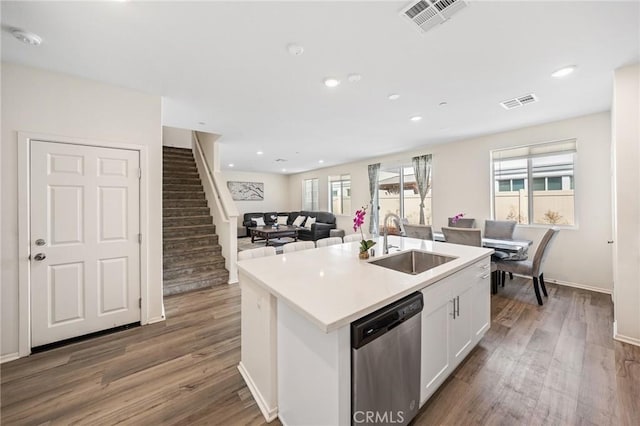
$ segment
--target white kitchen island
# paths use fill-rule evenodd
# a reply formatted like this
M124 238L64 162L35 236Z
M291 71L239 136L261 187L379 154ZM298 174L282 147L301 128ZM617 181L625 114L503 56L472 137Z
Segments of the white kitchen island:
M375 248L378 255L368 260L359 260L357 242L238 262L242 301L242 352L239 370L268 422L278 417L284 425L351 425L351 358L350 323L415 291L423 292L421 371L420 405L422 405L478 342L490 325L490 256L493 250L489 249L390 236L388 244L396 246L390 253L414 249L454 257L452 261L416 275L396 271L368 263L382 257L382 237Z

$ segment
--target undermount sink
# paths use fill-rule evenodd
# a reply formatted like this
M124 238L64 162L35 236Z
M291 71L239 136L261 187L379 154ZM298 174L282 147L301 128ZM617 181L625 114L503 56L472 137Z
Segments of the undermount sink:
M371 261L368 263L408 274L416 275L456 259L456 257L452 257L414 250L409 250L383 258Z

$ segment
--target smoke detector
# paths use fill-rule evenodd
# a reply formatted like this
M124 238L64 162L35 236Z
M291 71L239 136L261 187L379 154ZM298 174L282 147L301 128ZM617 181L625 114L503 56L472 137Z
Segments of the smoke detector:
M42 42L42 38L36 34L23 30L15 28L10 31L13 36L17 39L27 44L35 46L39 46Z
M421 0L417 1L413 1L399 12L404 18L416 25L421 32L425 33L438 25L443 23L468 5L464 0Z
M539 101L535 94L528 94L516 98L510 99L500 102L500 104L503 108L508 110L516 108L532 103Z

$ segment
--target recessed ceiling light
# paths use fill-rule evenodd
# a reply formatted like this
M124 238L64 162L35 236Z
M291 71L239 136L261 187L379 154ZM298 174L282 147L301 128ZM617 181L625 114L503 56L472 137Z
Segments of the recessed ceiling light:
M418 121L422 120L422 116L413 116L409 119L414 122L418 122Z
M400 95L398 94L393 93L393 94L388 95L388 99L392 101L394 101L398 99L399 99Z
M340 80L335 78L329 77L331 78L325 78L324 81L325 86L330 87L332 88L337 86L340 84Z
M18 29L12 29L11 34L17 39L27 44L35 46L39 46L42 42L42 38L36 34L26 31Z
M439 103L440 108L441 107L444 107L448 105L449 104L445 101L443 101Z
M322 164L323 162L324 164L324 160L319 160L318 163Z
M564 67L556 71L551 74L553 78L561 78L567 76L573 72L576 68L576 66L572 65L570 66Z
M347 76L348 81L353 83L354 82L359 82L362 78L361 74L353 73Z
M284 167L282 170L282 172L286 172L287 171Z
M290 54L294 56L298 56L303 54L304 52L304 48L297 44L294 43L287 45L287 49Z
M259 155L263 155L263 151L257 151L256 154Z
M228 167L233 168L234 166L234 164L233 163L229 163L228 166Z

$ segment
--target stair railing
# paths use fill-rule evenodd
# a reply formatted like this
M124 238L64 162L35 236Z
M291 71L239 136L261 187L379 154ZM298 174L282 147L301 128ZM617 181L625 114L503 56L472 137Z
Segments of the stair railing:
M237 265L237 221L239 213L233 201L230 193L219 172L215 172L209 163L201 142L195 130L192 134L193 151L198 170L212 215L219 243L222 248L222 254L225 259L225 267L229 272L229 284L238 283ZM209 151L213 152L215 148L211 146Z

